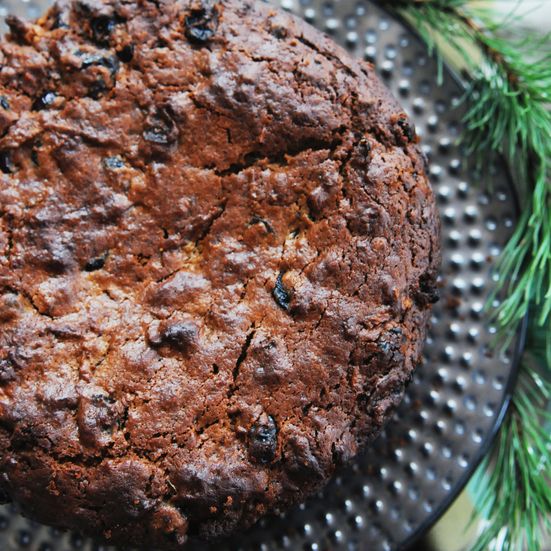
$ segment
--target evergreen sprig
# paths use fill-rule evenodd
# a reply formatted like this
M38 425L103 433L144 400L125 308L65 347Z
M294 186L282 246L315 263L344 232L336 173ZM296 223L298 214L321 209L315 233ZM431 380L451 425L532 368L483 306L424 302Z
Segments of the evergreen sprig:
M439 80L442 79L442 57L456 63L468 73L464 141L470 153L483 159L490 153L504 155L513 172L523 212L496 265L497 288L489 303L499 296L502 302L489 313L500 329L501 344L507 346L526 315L530 316L530 327L519 379L510 408L492 452L474 476L472 486L476 510L484 517L483 529L472 551L494 550L503 551L540 551L543 538L551 533L551 443L549 435L551 424L546 408L551 397L551 45L550 35L516 37L509 27L521 2L515 2L509 15L500 21L495 20L483 2L472 3L468 0L383 0L386 6L411 23L432 52L437 52Z
M529 362L530 367L523 369L511 405L511 413L501 429L495 448L493 456L486 458L472 479L471 488L477 508L484 518L480 535L471 551L482 551L492 549L503 551L541 550L543 533L551 533L551 496L549 476L550 461L549 428L551 417L545 410L545 405L551 398L551 384L541 376L535 368L538 358L534 357L535 350L532 346L522 361ZM541 328L536 328L528 334L535 337L536 345L542 341L536 337Z

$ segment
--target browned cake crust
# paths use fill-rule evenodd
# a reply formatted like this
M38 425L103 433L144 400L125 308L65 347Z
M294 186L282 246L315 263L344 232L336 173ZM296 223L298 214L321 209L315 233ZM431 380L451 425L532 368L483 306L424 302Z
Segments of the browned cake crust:
M318 489L340 464L352 458L379 430L401 398L419 356L434 291L439 252L436 210L414 131L403 111L374 75L372 66L352 60L344 51L304 23L258 2L227 0L215 5L169 0L84 0L62 2L34 25L10 19L11 33L0 47L0 490L34 519L128 544L176 548L189 536L216 537L249 525L266 512L281 509Z

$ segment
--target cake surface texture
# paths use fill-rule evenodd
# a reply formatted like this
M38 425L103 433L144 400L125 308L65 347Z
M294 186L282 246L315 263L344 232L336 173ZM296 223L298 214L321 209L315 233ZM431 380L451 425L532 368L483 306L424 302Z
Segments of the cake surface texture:
M244 529L269 512L283 510L323 487L339 465L347 463L376 435L400 401L420 355L435 290L440 255L437 213L415 131L404 111L377 78L371 65L358 61L308 25L261 2L226 0L216 3L182 0L68 0L59 2L35 24L9 18L10 32L0 45L0 495L37 521L93 535L110 542L178 550L188 538L216 538Z

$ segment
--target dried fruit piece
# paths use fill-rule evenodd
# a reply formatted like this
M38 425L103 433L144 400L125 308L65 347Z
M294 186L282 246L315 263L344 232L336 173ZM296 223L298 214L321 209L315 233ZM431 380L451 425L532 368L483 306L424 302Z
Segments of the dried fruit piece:
M283 284L282 279L284 273L280 272L276 280L275 286L272 293L278 305L285 310L288 310L291 297L289 292L285 288Z
M399 142L403 143L404 145L410 142L414 142L416 134L414 129L405 116L401 116L397 121L398 128L395 133L397 138Z
M107 68L112 76L114 77L118 71L120 66L117 57L104 55L103 53L94 53L76 52L82 60L82 64L81 68L85 69L92 66L102 66Z
M216 7L204 2L201 7L190 11L189 15L185 17L185 35L191 42L200 43L204 43L210 40L214 35L218 27L218 11Z
M114 17L106 15L100 15L92 19L90 25L94 41L100 45L108 45L112 33L116 25L116 21Z
M252 458L262 463L270 463L275 458L277 451L277 427L273 417L263 414L255 424L251 428L249 432L249 452Z
M418 289L414 291L414 298L419 305L435 304L439 299L439 292L437 282L437 274L431 270L421 275L419 279L419 285Z
M55 101L57 97L56 92L52 91L45 91L34 101L32 106L32 110L37 111L45 109L52 105Z
M129 63L133 59L134 51L134 45L132 44L125 44L119 51L118 49L116 53L119 60L125 63Z
M15 167L12 160L10 151L4 150L6 151L0 151L0 170L5 174L11 174L15 172Z
M262 224L264 227L267 233L269 233L273 234L274 232L273 228L270 223L266 220L255 214L254 214L251 219L249 223L251 225Z
M117 169L124 168L125 164L123 160L119 157L113 156L114 157L109 157L105 159L104 159L103 163L106 168L113 170Z
M96 271L101 269L104 267L107 256L107 252L101 256L92 259L87 262L84 268L85 271L90 272Z
M174 122L165 109L160 108L155 110L146 120L145 128L143 134L145 140L153 144L164 146L170 145L176 142L179 134L178 130Z

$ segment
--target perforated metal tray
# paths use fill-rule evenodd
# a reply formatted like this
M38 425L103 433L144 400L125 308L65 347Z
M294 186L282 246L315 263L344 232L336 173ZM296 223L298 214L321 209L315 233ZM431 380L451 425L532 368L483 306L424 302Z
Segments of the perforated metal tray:
M488 447L503 417L515 376L516 357L522 341L521 334L509 352L492 355L489 346L496 329L483 318L483 306L495 283L491 267L515 224L516 203L506 168L499 163L493 166L482 185L456 141L461 131L461 87L450 72L445 69L443 86L436 86L436 64L413 33L372 3L362 0L273 0L329 34L355 54L375 63L379 73L413 118L430 162L430 174L441 211L443 244L442 299L434 308L432 329L425 345L425 363L419 369L397 414L371 448L349 468L341 472L321 494L280 517L267 517L250 531L211 549L288 549L385 551L403 549L431 525L459 492ZM53 551L107 549L81 537L64 533L25 520L10 506L0 508L0 549ZM49 5L49 0L0 0L0 17L10 13L36 18Z

